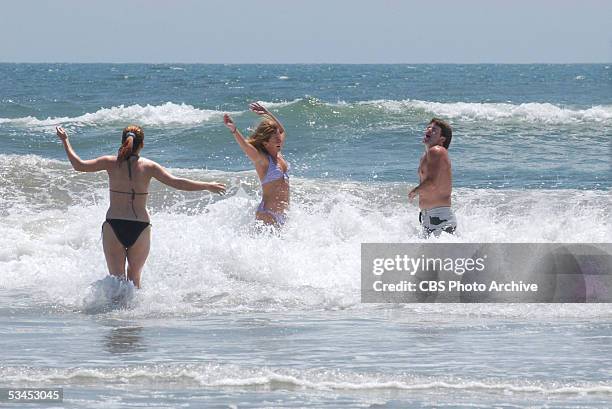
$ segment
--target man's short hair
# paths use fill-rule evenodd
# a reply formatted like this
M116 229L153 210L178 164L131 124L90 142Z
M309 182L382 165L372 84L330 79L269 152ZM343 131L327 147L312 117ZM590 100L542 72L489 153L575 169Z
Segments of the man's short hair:
M441 134L445 139L443 143L443 146L447 149L449 148L452 138L452 129L450 125L445 121L441 119L435 117L431 119L430 124L434 124L440 127L441 129Z

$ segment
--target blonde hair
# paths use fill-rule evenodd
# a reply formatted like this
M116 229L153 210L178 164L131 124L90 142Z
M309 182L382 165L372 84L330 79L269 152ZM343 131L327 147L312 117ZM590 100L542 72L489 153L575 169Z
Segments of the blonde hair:
M268 153L266 149L263 144L264 142L268 142L270 138L276 134L279 129L278 124L273 119L266 115L264 115L264 119L260 122L255 131L246 141L253 146L259 151L263 153Z

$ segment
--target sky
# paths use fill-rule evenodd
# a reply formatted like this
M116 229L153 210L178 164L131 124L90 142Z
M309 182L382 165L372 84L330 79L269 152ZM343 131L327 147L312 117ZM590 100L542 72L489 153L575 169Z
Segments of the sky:
M0 18L0 62L42 62L261 63L609 63L612 59L612 0L438 0L434 1L394 0L117 0L2 0Z

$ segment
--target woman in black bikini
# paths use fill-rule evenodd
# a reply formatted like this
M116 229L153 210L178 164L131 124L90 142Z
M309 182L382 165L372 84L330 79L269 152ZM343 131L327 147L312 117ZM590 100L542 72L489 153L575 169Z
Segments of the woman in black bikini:
M150 245L150 221L146 206L149 185L152 177L175 189L190 191L205 190L221 194L225 192L225 185L218 183L206 183L176 177L169 173L165 168L153 161L140 157L139 153L144 144L144 132L139 126L131 125L123 130L122 143L117 156L108 155L89 160L82 160L74 151L63 128L57 126L56 131L63 144L68 157L74 169L83 172L107 171L109 177L110 205L102 227L103 237L103 246L109 273L122 279L126 278L126 259L128 264L127 269L127 278L139 289L141 272L149 253Z

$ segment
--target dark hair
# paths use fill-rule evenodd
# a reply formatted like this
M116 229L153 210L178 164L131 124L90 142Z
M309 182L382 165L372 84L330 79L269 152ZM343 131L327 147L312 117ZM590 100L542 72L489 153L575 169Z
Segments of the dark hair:
M452 138L452 129L450 125L445 121L441 119L437 118L433 117L435 118L432 118L429 124L434 124L440 127L441 129L441 134L445 139L443 143L443 146L447 149L449 148Z
M143 129L136 125L130 125L123 129L122 138L122 144L118 151L117 160L120 164L123 160L127 160L135 152L133 151L143 146L144 134Z

